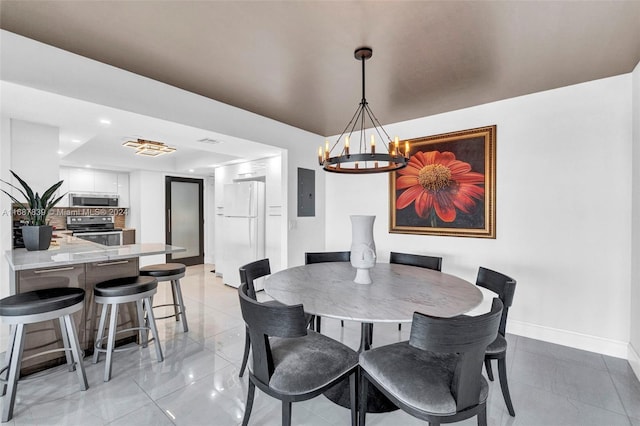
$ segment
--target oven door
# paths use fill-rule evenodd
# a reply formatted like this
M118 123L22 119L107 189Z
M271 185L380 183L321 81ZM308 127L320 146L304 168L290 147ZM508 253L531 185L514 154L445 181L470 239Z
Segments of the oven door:
M73 233L73 236L89 241L103 245L108 246L118 246L122 245L122 231L100 231L94 232Z

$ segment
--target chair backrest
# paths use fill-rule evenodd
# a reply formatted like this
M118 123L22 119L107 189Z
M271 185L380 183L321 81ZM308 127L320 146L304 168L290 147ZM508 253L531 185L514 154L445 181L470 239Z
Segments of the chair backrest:
M504 306L500 325L499 329L499 333L504 336L506 331L506 323L509 309L512 304L516 285L516 280L498 272L482 267L480 267L477 276L476 285L490 290L498 295Z
M444 318L434 317L418 313L414 313L409 343L413 347L423 350L440 353L457 354L456 363L450 389L456 401L457 411L463 410L479 403L482 375L482 367L486 348L497 336L503 304L500 299L494 298L490 312L477 316L459 316L451 318Z
M307 334L306 322L303 305L279 305L261 304L250 295L248 283L241 284L238 290L242 315L249 332L252 348L253 367L252 374L267 386L274 370L273 360L269 343L269 336L288 338L302 337Z
M262 259L247 264L239 268L240 280L240 284L246 283L248 287L248 294L252 299L257 300L255 291L254 280L271 274L270 269L270 264L269 259Z
M419 255L402 253L392 252L390 254L390 263L402 264L426 268L432 270L441 271L442 263L442 257Z
M321 263L326 262L350 262L350 251L338 251L336 252L305 252L305 264Z

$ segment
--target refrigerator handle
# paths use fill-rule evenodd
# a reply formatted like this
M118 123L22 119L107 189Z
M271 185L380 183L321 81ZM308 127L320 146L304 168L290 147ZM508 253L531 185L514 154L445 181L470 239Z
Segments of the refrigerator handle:
M171 209L168 209L168 232L170 235L171 231Z
M249 246L252 247L254 246L254 242L252 240L252 230L254 222L253 220L249 220L248 223L248 236Z

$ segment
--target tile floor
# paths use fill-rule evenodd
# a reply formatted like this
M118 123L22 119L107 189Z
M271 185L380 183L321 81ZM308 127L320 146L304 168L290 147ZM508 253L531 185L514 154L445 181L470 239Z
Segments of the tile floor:
M248 380L237 378L244 342L244 327L240 312L236 290L225 286L210 271L211 265L189 267L182 284L187 306L190 331L183 334L180 324L170 319L159 321L165 361L157 364L153 349L138 349L114 355L113 378L108 384L102 381L104 363L93 365L89 359L85 360L90 388L86 393L79 391L76 376L59 367L51 374L19 383L13 420L6 424L23 425L236 425L241 423ZM491 383L488 407L489 425L640 425L640 386L627 361L516 336L509 334L508 375L517 418L508 416L498 383ZM349 412L321 396L312 400L293 404L293 425L349 425ZM250 425L279 425L281 420L279 402L257 391ZM342 329L338 320L323 319L323 332L357 349L359 341L359 325L348 321ZM367 415L367 424L372 426L425 425L397 410L392 413ZM398 332L396 324L383 325L377 324L374 333L375 346L408 339L409 326ZM161 283L157 300L171 297L168 283ZM475 419L469 419L459 424L476 425Z

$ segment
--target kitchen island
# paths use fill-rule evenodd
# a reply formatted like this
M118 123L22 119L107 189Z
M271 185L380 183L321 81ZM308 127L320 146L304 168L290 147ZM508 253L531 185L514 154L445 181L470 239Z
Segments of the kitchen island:
M12 294L52 287L77 287L86 290L84 309L76 314L74 319L78 328L79 341L86 354L93 352L97 323L93 292L94 284L111 279L139 275L139 257L143 256L184 252L184 248L158 243L146 243L117 246L105 246L70 236L65 236L56 240L57 244L44 251L28 251L24 249L14 249L5 253L5 257L10 267L10 293ZM24 357L43 351L62 347L62 338L58 324L50 321L27 326ZM65 362L63 353L53 353L24 361L22 365L22 375ZM137 318L134 303L128 309L121 309L119 313L118 329L137 327ZM118 334L118 338L121 343L131 342L136 339L136 332Z

